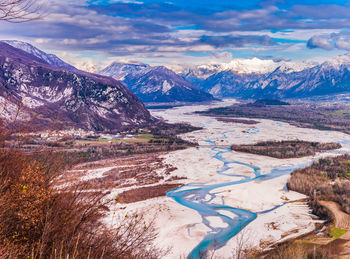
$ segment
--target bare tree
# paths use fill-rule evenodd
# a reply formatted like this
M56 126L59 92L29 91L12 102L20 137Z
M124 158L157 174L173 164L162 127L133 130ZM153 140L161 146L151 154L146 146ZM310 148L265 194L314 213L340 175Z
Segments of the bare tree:
M235 239L235 246L232 252L232 259L243 259L256 258L256 253L257 255L260 251L258 249L253 247L252 242L251 240L254 239L254 235L251 231L246 228L241 228L242 230L234 237Z
M39 11L42 7L42 5L37 3L41 1L33 0L0 0L0 21L5 21L15 23L25 22L27 21L36 20L40 18L42 14L39 14Z
M300 259L308 258L308 249L304 244L295 242L293 243L289 243L282 245L276 245L272 253L269 258L278 259L283 259L287 258ZM321 256L317 258L326 258L328 257L323 257Z

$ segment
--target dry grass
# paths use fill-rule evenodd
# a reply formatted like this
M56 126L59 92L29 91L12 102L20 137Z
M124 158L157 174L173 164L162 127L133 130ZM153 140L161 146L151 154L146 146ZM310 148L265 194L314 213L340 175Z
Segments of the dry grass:
M164 163L164 158L160 157L165 153L142 154L114 159L103 160L99 161L82 164L76 166L71 170L65 173L64 177L61 178L60 185L75 182L84 176L88 176L106 168L110 167L110 169L102 174L95 177L91 176L90 179L81 181L87 188L92 189L107 190L119 188L123 188L133 186L139 186L155 184L165 179L166 176L176 169L176 168L168 164ZM178 180L180 179L174 178L172 180ZM94 170L93 172L88 170Z
M161 185L157 185L146 187L137 188L126 191L123 192L119 194L117 198L118 202L123 203L131 203L162 196L165 196L168 191L175 189L181 186L181 184L159 184Z

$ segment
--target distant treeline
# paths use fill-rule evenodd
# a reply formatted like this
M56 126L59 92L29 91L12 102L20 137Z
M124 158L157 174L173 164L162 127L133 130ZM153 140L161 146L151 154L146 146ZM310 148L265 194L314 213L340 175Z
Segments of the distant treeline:
M238 123L250 125L254 125L260 123L259 121L254 120L238 119L232 118L220 117L216 117L217 120L222 122L233 123Z
M236 104L228 107L214 108L207 111L196 112L198 113L217 117L217 116L230 118L231 117L240 117L277 120L287 122L293 125L300 127L312 128L322 130L333 130L350 133L350 105L341 105L333 106L323 105L306 102L305 103L286 105L258 105L254 103L242 104Z
M232 145L231 149L235 151L267 156L283 159L286 158L294 158L314 155L318 152L321 152L341 148L341 145L337 143L326 143L310 142L298 140L293 141L274 141L260 142L256 144L252 145Z

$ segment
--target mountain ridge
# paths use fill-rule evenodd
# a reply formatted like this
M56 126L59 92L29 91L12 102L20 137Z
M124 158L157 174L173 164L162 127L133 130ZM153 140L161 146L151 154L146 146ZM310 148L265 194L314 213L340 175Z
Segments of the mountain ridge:
M205 78L196 77L195 73L187 74L183 77L194 83L197 83L198 87L209 92L216 97L220 98L227 97L258 98L301 98L329 94L333 94L350 92L350 54L345 54L334 58L317 65L300 70L291 69L283 63L274 70L268 73L259 74L255 73L246 74L240 73L236 73L231 70L220 71Z
M151 66L144 64L131 64L114 62L109 66L99 72L100 74L113 77L117 80L119 80L123 83L144 102L198 102L215 100L212 96L204 91L193 85L185 79L177 74L173 71L163 66Z
M0 42L3 42L7 44L12 46L12 47L20 49L40 59L53 66L63 68L76 70L77 69L73 66L65 62L53 54L49 54L26 42L14 40L3 40Z
M34 125L45 127L58 121L57 128L80 128L85 130L102 131L118 131L142 126L155 120L147 110L142 102L122 84L112 78L77 70L70 70L53 66L38 58L22 50L13 47L0 41L0 82L3 86L0 90L0 102L5 108L2 119L8 120L15 115L16 107L20 103L22 109L19 119L23 121L30 121Z

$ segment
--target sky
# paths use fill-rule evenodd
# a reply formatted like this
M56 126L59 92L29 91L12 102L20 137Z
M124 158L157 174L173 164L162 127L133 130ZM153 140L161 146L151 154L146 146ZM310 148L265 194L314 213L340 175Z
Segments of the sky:
M64 60L76 66L97 70L115 61L124 62L140 62L157 65L162 64L193 64L224 63L236 58L249 58L256 57L263 59L300 61L307 60L321 62L334 56L350 52L350 1L336 0L268 0L264 1L252 0L239 1L233 0L175 0L171 1L151 0L45 0L44 3L42 20L23 23L13 23L0 22L0 39L14 39L28 42L47 52L56 54Z

